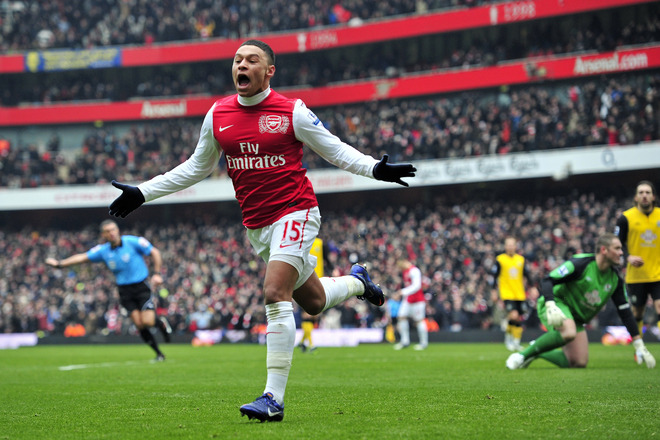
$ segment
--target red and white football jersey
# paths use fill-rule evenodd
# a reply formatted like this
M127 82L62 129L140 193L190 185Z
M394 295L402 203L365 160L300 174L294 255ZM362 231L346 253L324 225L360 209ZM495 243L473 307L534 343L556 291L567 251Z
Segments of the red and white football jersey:
M408 303L424 302L425 298L422 286L422 275L420 269L415 266L413 266L403 272L403 279L405 287L401 290Z
M293 113L295 100L288 99L277 93L271 92L268 97L258 104L248 107L241 106L236 95L218 101L213 110L213 135L224 152L227 163L228 176L232 179L237 199L241 207L245 226L252 229L265 226L294 211L315 207L318 203L311 184L302 165L303 145L295 136L293 124Z
M217 100L205 116L200 133L200 138L194 152L190 158L172 170L138 185L147 202L189 187L207 177L217 165L221 152L225 154L230 177L243 215L243 224L250 229L257 229L272 224L280 218L292 212L317 206L317 201L311 184L302 165L303 145L307 146L329 162L340 168L355 174L373 178L372 170L377 160L358 151L338 138L327 130L313 112L300 99L289 99L272 90L268 89L252 97L246 98L235 95Z

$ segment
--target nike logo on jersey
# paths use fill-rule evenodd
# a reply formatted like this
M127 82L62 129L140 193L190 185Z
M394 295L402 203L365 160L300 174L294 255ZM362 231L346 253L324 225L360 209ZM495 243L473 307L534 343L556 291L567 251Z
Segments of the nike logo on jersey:
M219 126L218 129L219 132L222 132L227 129L233 127L233 125L228 125L230 126L222 127Z

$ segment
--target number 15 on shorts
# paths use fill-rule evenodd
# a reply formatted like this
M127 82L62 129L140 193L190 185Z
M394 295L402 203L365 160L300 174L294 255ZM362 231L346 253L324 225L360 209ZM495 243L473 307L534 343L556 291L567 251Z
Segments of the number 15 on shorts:
M284 248L294 246L302 247L304 236L305 223L300 222L292 219L285 222L284 227L283 233L280 245L280 248Z

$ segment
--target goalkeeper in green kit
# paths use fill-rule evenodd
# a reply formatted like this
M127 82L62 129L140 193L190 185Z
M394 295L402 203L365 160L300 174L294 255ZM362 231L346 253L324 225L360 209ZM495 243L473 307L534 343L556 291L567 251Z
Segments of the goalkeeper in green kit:
M610 298L616 306L619 317L632 337L637 364L645 363L648 368L655 368L655 359L645 346L639 333L638 326L630 308L623 280L615 269L620 263L623 253L621 241L614 234L606 233L597 239L595 254L578 254L552 271L541 283L541 296L538 302L538 314L548 331L522 352L511 354L506 362L506 367L511 370L525 368L535 359L542 358L562 368L585 368L588 362L588 341L584 326L594 318Z

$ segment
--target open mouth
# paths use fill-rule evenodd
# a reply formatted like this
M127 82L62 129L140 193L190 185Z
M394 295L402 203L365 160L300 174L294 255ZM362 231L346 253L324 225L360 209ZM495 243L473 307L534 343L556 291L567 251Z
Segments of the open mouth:
M249 85L250 81L249 77L247 75L243 74L239 74L237 77L237 85L243 87L245 87Z

